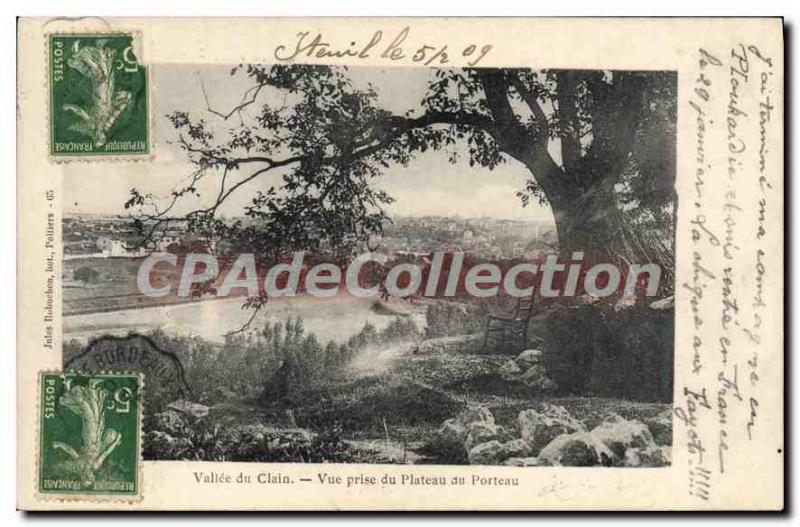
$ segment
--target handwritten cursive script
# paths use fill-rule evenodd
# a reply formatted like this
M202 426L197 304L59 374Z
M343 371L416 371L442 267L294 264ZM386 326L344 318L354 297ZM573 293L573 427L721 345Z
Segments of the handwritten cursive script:
M493 48L493 44L482 44L472 43L451 50L451 44L426 42L410 44L410 28L406 27L395 34L387 35L381 30L375 30L367 40L352 40L344 44L334 44L329 41L319 32L314 35L308 31L299 32L294 42L277 46L274 51L274 58L281 62L292 61L303 58L334 59L344 58L365 59L376 57L393 62L403 61L426 66L443 66L450 63L454 56L467 59L466 64L470 67L476 67Z

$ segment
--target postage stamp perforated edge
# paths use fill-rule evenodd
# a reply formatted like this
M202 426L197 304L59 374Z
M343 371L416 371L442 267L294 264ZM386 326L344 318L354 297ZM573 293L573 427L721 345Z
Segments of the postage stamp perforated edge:
M35 475L33 479L34 491L34 499L38 501L55 502L73 502L77 501L103 503L133 504L142 501L143 497L142 445L143 439L143 411L145 383L144 374L140 372L130 371L104 371L100 373L89 373L72 370L40 370L37 375L37 402L36 406L37 418L34 441L36 458L34 464ZM41 443L43 434L42 429L42 383L45 375L56 375L61 376L70 374L91 377L116 377L120 376L133 377L138 379L139 401L136 414L136 450L135 455L136 493L132 495L93 493L89 494L48 492L41 492L40 485L42 454Z
M113 28L109 27L105 29L89 30L54 30L45 32L43 50L45 57L44 63L45 67L44 75L45 83L45 111L47 135L47 155L50 162L56 164L72 163L113 162L152 162L155 158L155 153L153 148L155 128L154 123L155 112L154 105L154 88L151 68L145 57L143 36L141 31L122 28ZM146 152L136 153L117 153L58 155L53 155L53 144L54 138L52 114L53 110L51 77L52 65L51 60L52 56L51 49L52 38L58 36L72 37L77 36L95 37L102 36L131 36L134 47L139 64L145 71L147 106L146 116L147 120L146 129Z

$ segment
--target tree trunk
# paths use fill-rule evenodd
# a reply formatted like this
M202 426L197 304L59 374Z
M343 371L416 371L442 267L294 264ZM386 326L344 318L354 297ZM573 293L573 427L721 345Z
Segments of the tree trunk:
M627 245L613 197L603 196L593 192L576 193L574 189L563 189L549 200L556 223L560 255L565 258L570 258L573 252L583 252L585 261L615 261L620 257L627 257L630 249Z
M583 252L583 262L591 264L598 263L612 263L623 268L632 264L657 264L661 266L666 285L673 278L674 256L670 247L664 240L664 233L638 224L632 218L634 212L625 213L617 205L613 195L589 192L576 196L571 196L569 190L565 190L566 199L555 196L550 201L556 224L560 256L565 259L570 259L573 252Z

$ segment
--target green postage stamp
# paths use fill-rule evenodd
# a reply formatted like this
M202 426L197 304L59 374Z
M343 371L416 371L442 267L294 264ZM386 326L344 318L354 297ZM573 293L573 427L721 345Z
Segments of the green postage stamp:
M49 37L50 131L50 154L56 158L75 157L144 155L149 153L149 124L148 71L139 62L134 50L134 38L132 34L56 34Z
M113 497L122 499L139 497L141 484L139 475L142 378L139 373L119 374L95 374L42 372L40 378L39 463L38 491L43 495L65 498L86 497L90 499Z

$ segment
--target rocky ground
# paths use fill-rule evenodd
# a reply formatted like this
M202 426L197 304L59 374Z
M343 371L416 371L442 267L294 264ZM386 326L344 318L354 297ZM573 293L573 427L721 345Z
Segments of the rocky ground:
M554 397L554 384L548 377L541 352L528 349L517 356L476 354L464 349L451 339L445 344L400 347L388 357L381 353L381 368L361 368L344 378L322 386L305 387L292 396L265 406L252 398L233 399L210 407L178 401L150 419L145 439L145 457L163 459L218 459L264 461L316 461L397 463L498 464L525 466L661 466L669 464L672 438L670 405L591 397ZM469 344L476 339L462 339Z
M469 463L481 465L544 466L638 466L655 467L669 465L671 460L672 420L669 408L644 421L626 419L611 411L601 417L600 423L590 429L585 422L575 418L562 406L550 403L540 403L535 407L519 412L515 428L497 424L491 411L486 406L472 406L459 413L456 417L446 420L437 432L436 449L465 454Z

